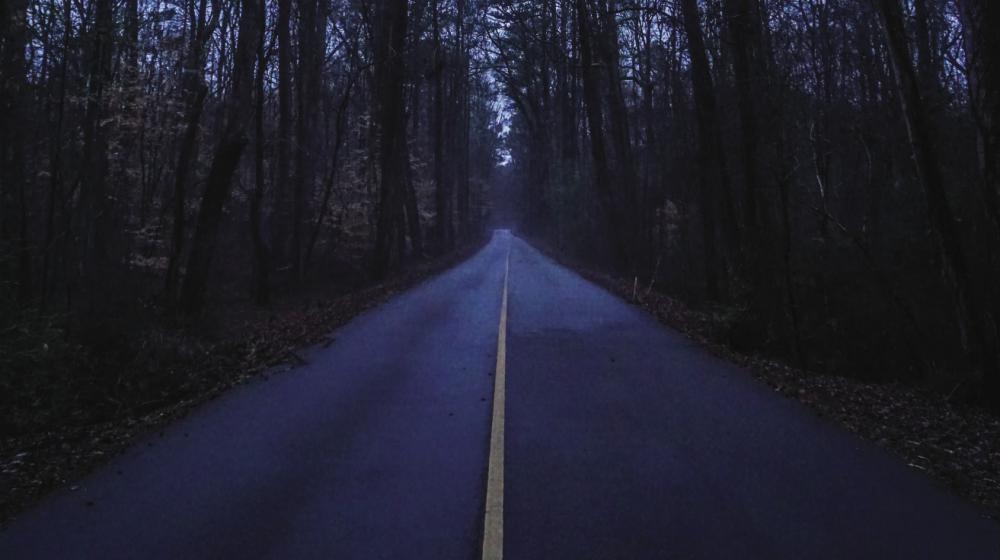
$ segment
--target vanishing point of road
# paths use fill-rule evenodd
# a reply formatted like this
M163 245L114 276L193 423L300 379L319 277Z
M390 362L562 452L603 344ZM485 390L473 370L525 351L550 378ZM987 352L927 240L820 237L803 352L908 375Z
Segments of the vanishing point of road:
M709 559L1000 558L1000 525L893 457L768 390L739 368L720 360L640 311L561 267L509 233L501 231L473 258L364 314L334 333L334 342L305 351L305 365L240 387L167 428L162 437L152 435L71 489L55 493L0 532L0 559L115 558L544 559Z

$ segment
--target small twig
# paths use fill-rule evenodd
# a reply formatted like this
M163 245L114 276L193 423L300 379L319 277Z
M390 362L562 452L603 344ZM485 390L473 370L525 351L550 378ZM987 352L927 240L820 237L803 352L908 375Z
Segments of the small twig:
M959 388L967 381L963 379L958 382L948 394L945 399L947 402L951 402L953 397Z
M297 352L293 351L289 351L285 356L288 357L298 365L306 365L309 363L305 359L300 356Z
M655 283L655 280L658 274L658 270L662 259L662 253L658 254L656 264L655 262L654 269L650 277L650 281L645 292L644 297L649 295Z

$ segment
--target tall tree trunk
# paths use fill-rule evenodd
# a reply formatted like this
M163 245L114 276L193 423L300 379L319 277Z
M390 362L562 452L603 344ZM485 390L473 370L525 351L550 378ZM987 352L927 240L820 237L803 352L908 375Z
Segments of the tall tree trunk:
M188 94L193 97L188 101L185 129L178 156L174 183L173 216L171 247L165 281L165 293L168 301L176 300L176 292L180 282L180 268L183 257L186 221L187 185L192 170L198 165L198 136L201 118L208 89L199 79L195 90Z
M439 16L439 0L432 0L432 25L433 59L432 77L433 81L432 119L431 128L435 193L435 211L434 236L438 251L445 252L451 249L453 242L452 211L451 204L452 196L446 176L443 151L444 139L444 126L443 89L442 76L445 65L441 39Z
M291 58L292 50L290 34L291 0L277 0L278 7L276 24L278 67L278 130L276 146L276 159L277 175L275 180L277 192L276 198L279 209L275 236L276 240L275 246L280 259L292 258L294 263L294 255L290 242L294 225L294 211L295 199L292 184L291 167L292 129L293 125L292 108L293 99Z
M28 176L25 158L26 154L24 133L27 129L25 119L28 108L25 50L27 43L27 14L28 2L24 0L11 0L7 6L0 7L0 29L3 33L0 56L0 206L0 249L7 236L16 236L17 270L15 274L19 299L26 300L31 293L31 261L28 236L28 210L27 206ZM16 234L7 227L10 222L16 223ZM6 213L17 207L17 218Z
M215 29L220 7L217 3L213 3L211 16L207 12L207 0L199 0L197 15L191 25L187 57L182 69L182 98L185 105L185 130L180 143L175 171L173 197L173 218L170 249L164 290L167 301L172 302L176 300L181 274L180 270L183 259L186 223L187 187L192 173L198 164L198 143L201 120L208 88L203 79L206 43ZM190 0L192 13L194 0Z
M963 22L970 98L977 131L978 158L983 198L988 216L997 235L1000 235L1000 53L1000 3L993 0L958 0Z
M320 9L320 0L298 0L299 11L298 26L298 62L296 78L299 89L296 152L296 172L293 191L292 270L296 281L301 281L303 274L303 260L305 256L304 235L307 219L307 203L313 192L315 165L317 159L316 146L315 122L322 89L322 73L325 50L325 11Z
M627 113L621 88L621 79L619 74L618 35L614 3L608 4L596 3L589 0L578 0L577 13L581 58L583 66L584 98L588 116L597 187L613 235L618 269L630 274L635 273L639 246L639 220L636 196L638 181L631 144ZM610 147L605 142L605 134L610 135ZM604 130L606 120L609 133ZM603 81L599 72L603 69Z
M355 79L353 75L349 80L337 109L335 119L334 145L332 150L329 174L326 178L323 197L307 244L304 262L307 268L310 264L315 246L322 228L323 223L329 210L329 204L335 185L339 164L339 157L345 133L347 111Z
M939 161L931 141L931 132L910 53L899 0L872 0L879 14L895 77L897 91L905 121L918 178L924 190L929 219L936 236L946 278L956 297L959 322L968 339L973 355L982 367L989 397L995 405L1000 405L1000 349L996 322L988 306L975 293L969 261L962 246L958 226L949 204Z
M614 173L620 208L624 219L622 224L624 240L626 247L626 270L630 275L637 273L638 260L637 255L641 245L639 225L640 220L637 196L639 181L631 143L631 136L620 73L619 43L618 26L616 18L617 2L610 2L605 6L600 8L601 31L599 35L599 49L602 67L605 71L607 80L606 89L608 112L608 120L615 159Z
M267 66L263 39L266 28L266 4L262 1L258 8L258 28L259 38L257 52L257 67L255 83L256 94L255 107L255 159L254 164L255 184L250 198L249 219L250 233L253 252L253 264L251 296L258 305L268 304L270 292L270 265L269 250L262 228L262 208L265 191L264 148L265 141L264 134L265 77Z
M466 0L456 0L456 34L454 80L453 95L454 126L452 133L454 139L453 152L457 159L454 166L456 193L456 211L458 219L457 230L464 236L468 235L470 227L470 197L468 163L469 154L468 145L468 137L469 115L468 111L469 91L469 61L466 38Z
M399 248L404 236L404 202L406 174L406 150L404 81L405 77L404 56L408 10L408 0L385 0L377 4L377 17L374 40L375 44L375 80L377 100L377 120L380 136L379 164L381 173L377 217L375 246L373 260L373 276L378 280L384 279L398 266L401 256Z
M751 251L757 251L758 235L758 199L761 183L757 145L760 140L757 99L764 93L759 91L760 57L761 44L760 15L757 9L757 0L727 0L725 4L731 31L731 41L734 51L733 63L740 128L740 145L745 186L743 218L747 235L745 240L751 247Z
M245 124L252 121L254 115L253 92L253 76L254 60L261 37L258 23L257 0L241 0L241 13L230 88L226 101L225 120L221 137L214 154L200 206L186 273L181 290L180 309L189 315L200 310L202 306L211 263L214 255L224 205L231 190L232 179L248 140Z
M407 157L405 189L405 216L411 251L414 256L418 258L423 256L423 239L419 208L413 178L413 174L409 164L409 147L407 143Z
M605 143L604 120L604 111L600 93L601 87L598 70L600 63L595 59L596 52L595 39L596 35L595 24L589 0L576 0L576 8L582 72L584 103L588 126L594 175L594 186L599 198L612 239L616 261L615 265L620 269L628 269L630 265L628 241L623 233L626 218L622 213L616 194Z
M43 258L40 287L42 308L46 307L50 290L55 249L57 200L62 189L62 174L63 132L66 112L68 67L72 29L72 6L70 0L63 0L62 9L63 33L59 71L59 82L54 124L52 128L52 139L50 143L50 175L45 224L45 236L43 250Z
M706 294L711 299L718 299L723 295L722 281L725 276L717 239L718 218L717 214L723 189L717 187L725 180L725 159L721 149L715 94L700 22L701 18L696 0L681 0L683 23L688 39L697 128L697 151L700 203L702 211L702 232L705 255L705 270ZM724 227L733 228L736 212L725 212ZM713 155L718 160L713 164Z
M113 28L113 0L95 0L95 20L93 32L93 44L90 63L86 113L84 124L84 137L82 183L81 187L82 221L81 249L78 256L80 265L79 272L86 286L87 296L93 300L106 286L102 282L107 263L108 221L107 209L108 141L106 118L107 92L112 80Z

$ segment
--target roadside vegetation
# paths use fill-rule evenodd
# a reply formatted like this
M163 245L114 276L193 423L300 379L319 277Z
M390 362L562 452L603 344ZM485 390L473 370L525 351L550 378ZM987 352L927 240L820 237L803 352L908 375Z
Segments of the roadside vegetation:
M488 14L503 32L492 35L500 79L511 102L509 185L520 206L520 230L573 257L716 314L721 337L734 349L784 361L800 368L881 383L905 382L1000 410L1000 112L997 2L980 1L642 0L628 2L554 1L543 2L496 1Z
M14 0L0 3L0 497L3 516L119 450L128 440L227 388L276 364L296 361L296 348L315 342L360 311L463 256L481 240L490 218L490 183L499 158L500 139L494 93L482 61L481 3L318 0L152 1L142 0Z

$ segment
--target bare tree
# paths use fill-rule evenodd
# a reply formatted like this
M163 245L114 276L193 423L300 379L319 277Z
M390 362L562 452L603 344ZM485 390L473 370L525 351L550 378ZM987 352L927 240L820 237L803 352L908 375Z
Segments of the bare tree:
M403 86L404 74L404 49L406 38L408 7L406 0L388 0L378 3L374 36L375 81L378 94L377 113L380 140L379 161L381 177L380 181L375 249L373 260L373 275L379 279L385 278L399 263L405 238L404 223L404 201L408 163L406 153L404 94Z
M199 211L181 293L180 308L187 313L194 313L201 309L212 259L216 248L223 207L230 193L234 174L248 140L245 124L252 121L254 112L253 97L253 80L254 62L261 39L257 0L241 0L237 43L223 132L214 153Z

